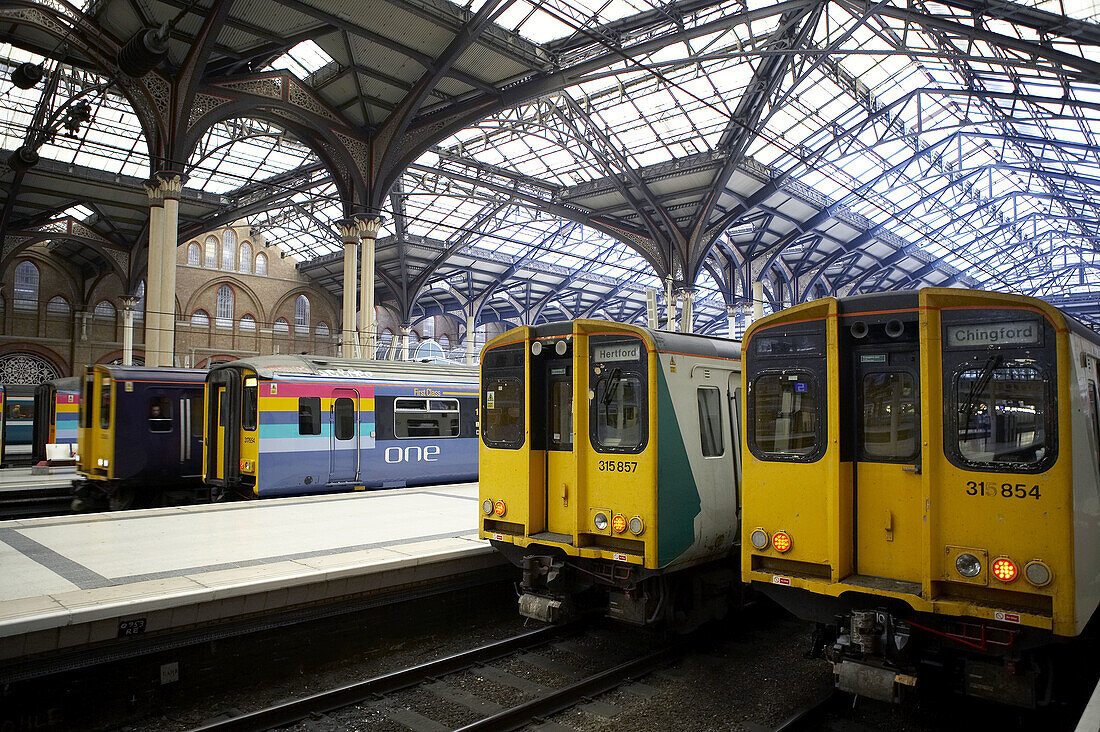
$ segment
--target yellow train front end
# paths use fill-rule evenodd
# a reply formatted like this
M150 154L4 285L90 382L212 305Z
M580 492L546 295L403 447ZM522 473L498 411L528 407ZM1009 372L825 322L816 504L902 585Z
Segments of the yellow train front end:
M79 415L76 462L78 474L92 482L107 482L113 480L115 467L114 392L116 385L108 368L100 366L90 366L85 369Z
M660 564L655 527L657 511L657 447L655 417L658 400L655 345L643 329L599 321L579 321L517 328L487 343L482 355L479 470L482 511L479 533L523 570L519 611L526 616L553 623L577 609L573 603L583 603L586 590L598 586L604 599L611 593L609 613L632 622L644 622L645 603L633 602L630 592Z
M1086 621L1075 605L1074 496L1069 343L1065 318L1055 309L1031 298L963 290L927 289L922 291L819 300L759 320L748 330L744 374L746 434L741 576L797 614L822 623L815 647L833 662L840 688L883 700L897 700L930 663L952 677L969 693L1028 706L1038 702L1046 671L1034 649L1049 645L1054 636L1077 636Z

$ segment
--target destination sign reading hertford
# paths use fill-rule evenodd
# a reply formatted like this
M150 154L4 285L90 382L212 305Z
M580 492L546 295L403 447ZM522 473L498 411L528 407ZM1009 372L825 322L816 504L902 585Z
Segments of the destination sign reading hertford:
M1032 320L975 324L953 324L947 326L947 346L954 348L970 348L997 345L1037 345L1040 341L1040 322Z
M636 361L639 359L640 347L639 343L629 344L597 345L593 346L593 362L609 362Z

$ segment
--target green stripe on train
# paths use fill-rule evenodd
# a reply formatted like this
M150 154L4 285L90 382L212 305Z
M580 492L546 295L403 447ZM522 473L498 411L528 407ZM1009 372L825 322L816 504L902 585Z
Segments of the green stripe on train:
M676 416L664 370L658 366L657 373L658 457L657 476L658 486L657 515L658 566L663 567L675 559L694 543L694 528L695 518L701 511L701 500Z

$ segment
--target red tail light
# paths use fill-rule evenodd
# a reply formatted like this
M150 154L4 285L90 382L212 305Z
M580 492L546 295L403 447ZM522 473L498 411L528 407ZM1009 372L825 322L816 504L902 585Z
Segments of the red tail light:
M1006 557L1002 557L994 560L992 564L992 572L997 579L1003 582L1012 582L1018 577L1018 568L1012 560Z
M786 532L781 531L775 533L772 538L772 544L776 551L783 553L789 551L792 545L792 541L790 537Z

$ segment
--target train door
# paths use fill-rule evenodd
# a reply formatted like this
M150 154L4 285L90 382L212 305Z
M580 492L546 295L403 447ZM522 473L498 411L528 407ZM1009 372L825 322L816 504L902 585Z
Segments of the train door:
M348 388L336 388L331 391L332 404L331 408L332 424L330 439L330 466L329 483L347 483L357 481L359 472L359 447L358 412L359 396L356 390Z
M559 358L548 361L545 366L546 404L546 448L545 455L547 532L573 537L575 504L578 499L575 482L576 464L574 451L573 374L571 358Z
M727 396L731 434L733 462L732 467L732 475L736 491L735 495L738 517L741 512L741 471L742 459L741 390L741 372L731 372L728 377Z
M855 409L855 565L857 574L919 583L921 579L922 545L922 485L920 473L919 356L914 332L911 342L858 345L853 349Z
M207 448L213 459L214 464L208 467L208 476L222 480L226 479L225 462L225 429L228 401L228 394L227 385L223 383L210 382L209 428L208 432L213 438L213 444L208 444Z

